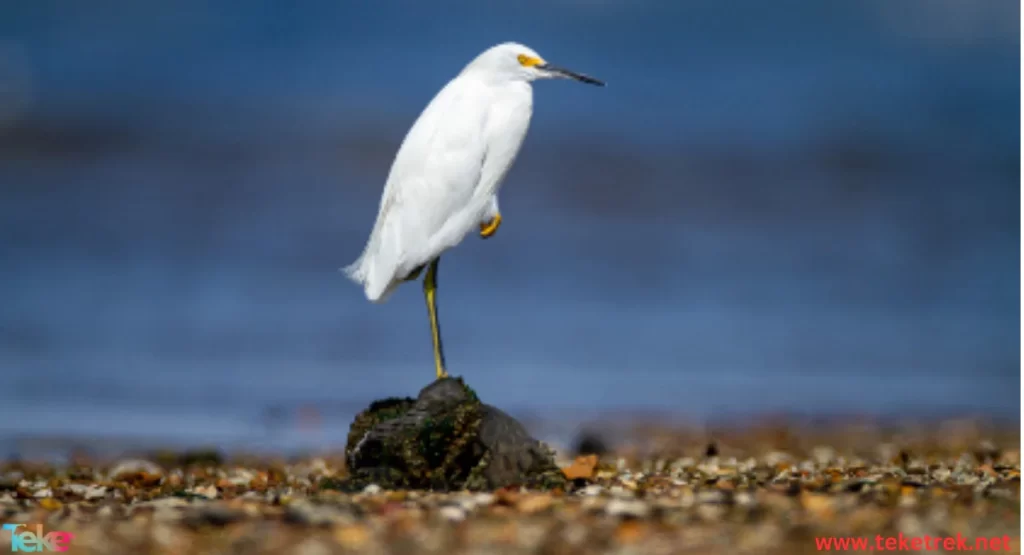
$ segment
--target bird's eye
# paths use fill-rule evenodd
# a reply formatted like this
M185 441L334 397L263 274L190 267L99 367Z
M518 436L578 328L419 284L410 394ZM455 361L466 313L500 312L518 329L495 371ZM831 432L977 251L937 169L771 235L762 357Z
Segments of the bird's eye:
M531 67L539 65L543 63L539 58L534 57L523 54L517 56L518 62L524 67Z

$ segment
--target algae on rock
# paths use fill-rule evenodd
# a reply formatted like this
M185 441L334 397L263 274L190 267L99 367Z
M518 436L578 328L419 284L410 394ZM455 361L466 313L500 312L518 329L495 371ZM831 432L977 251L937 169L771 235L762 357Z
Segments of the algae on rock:
M553 454L545 445L530 436L519 422L497 408L481 403L474 391L459 378L444 378L434 382L422 390L417 398L393 398L377 401L357 416L350 430L345 451L351 477L332 486L351 491L359 490L372 483L388 489L483 490L515 485L547 489L566 486L565 477L554 463Z

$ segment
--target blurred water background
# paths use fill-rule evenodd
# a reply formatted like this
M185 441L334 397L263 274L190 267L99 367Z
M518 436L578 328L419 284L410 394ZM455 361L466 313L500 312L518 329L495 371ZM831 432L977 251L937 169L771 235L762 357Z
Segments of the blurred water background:
M285 449L337 445L355 412L379 396L412 395L433 378L426 315L418 285L404 287L384 306L371 305L337 270L357 257L370 230L390 161L409 125L438 89L482 49L509 39L529 44L551 61L608 80L605 90L556 81L537 84L532 130L500 197L506 222L492 241L470 237L440 266L440 309L450 371L467 377L483 399L517 413L563 423L618 411L658 411L697 420L741 414L979 415L1016 420L1020 410L1019 2L1008 0L713 1L525 0L514 2L201 1L99 0L85 3L38 0L0 5L0 437L139 438Z

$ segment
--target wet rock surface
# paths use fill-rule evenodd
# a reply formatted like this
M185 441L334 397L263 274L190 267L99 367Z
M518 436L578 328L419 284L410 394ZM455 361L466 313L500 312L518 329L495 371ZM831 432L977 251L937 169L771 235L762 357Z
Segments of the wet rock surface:
M474 392L459 378L444 378L436 381L423 389L417 398L394 398L377 401L357 416L350 431L346 448L346 458L352 476L334 485L342 491L359 491L371 483L390 489L469 490L485 490L514 485L545 489L565 486L565 477L554 462L554 453L546 446L532 437L519 422L499 409L481 402Z

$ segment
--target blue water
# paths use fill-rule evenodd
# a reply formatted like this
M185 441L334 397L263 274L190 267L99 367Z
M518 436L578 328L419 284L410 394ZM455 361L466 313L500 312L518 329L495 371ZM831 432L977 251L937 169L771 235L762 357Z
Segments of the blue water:
M337 270L357 257L371 225L388 166L404 132L435 91L481 49L502 40L520 40L558 63L608 80L605 90L563 82L538 84L532 132L501 194L505 222L495 240L468 239L441 266L441 315L450 371L466 376L484 399L519 413L567 415L654 408L700 420L730 413L978 414L1015 417L1020 411L1019 4L1011 1L737 2L523 1L505 4L311 1L292 5L261 0L238 6L189 0L172 4L109 1L87 7L58 2L13 3L0 8L0 324L0 435L123 436L278 446L336 444L354 412L377 396L413 394L433 377L428 331L418 285L404 286L387 305L372 305ZM295 427L305 406L320 414L313 432Z

